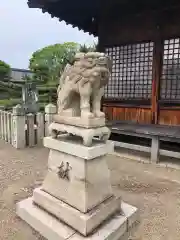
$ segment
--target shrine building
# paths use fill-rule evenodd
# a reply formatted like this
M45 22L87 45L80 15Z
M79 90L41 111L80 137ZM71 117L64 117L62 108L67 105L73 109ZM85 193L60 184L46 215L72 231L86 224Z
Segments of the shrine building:
M113 65L112 72L108 85L105 90L102 106L113 132L118 134L122 134L143 137L153 139L152 148L155 143L158 159L160 141L170 141L176 143L180 141L180 2L176 0L113 0L109 1L105 0L93 0L89 1L83 0L29 0L28 4L30 8L40 8L43 12L47 12L53 17L57 17L60 21L64 21L72 26L98 37L98 50L106 53L111 57Z

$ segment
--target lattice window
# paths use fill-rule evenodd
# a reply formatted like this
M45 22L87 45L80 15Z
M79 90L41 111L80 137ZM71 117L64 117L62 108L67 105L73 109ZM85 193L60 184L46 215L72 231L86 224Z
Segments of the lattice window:
M173 39L167 40L164 41L164 54L162 72L160 88L161 92L160 91L160 96L162 100L180 100L180 40L178 37L177 39Z
M113 67L111 77L109 81L108 85L105 90L105 98L122 99L128 100L135 99L151 99L152 83L152 73L153 51L153 42L149 42L147 43L142 43L122 46L112 47L106 48L106 52L111 58L113 63Z

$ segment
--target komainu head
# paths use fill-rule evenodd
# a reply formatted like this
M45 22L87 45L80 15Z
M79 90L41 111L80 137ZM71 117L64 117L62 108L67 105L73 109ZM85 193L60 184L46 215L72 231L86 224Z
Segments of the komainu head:
M78 65L84 67L91 68L96 66L103 67L101 66L108 68L108 69L111 73L111 70L112 66L111 61L109 57L103 53L95 52L89 52L87 53L77 53L75 56L75 65Z

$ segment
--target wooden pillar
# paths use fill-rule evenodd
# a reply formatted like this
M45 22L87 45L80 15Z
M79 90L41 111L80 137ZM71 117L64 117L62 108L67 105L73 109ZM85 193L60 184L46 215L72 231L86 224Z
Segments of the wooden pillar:
M153 67L153 71L152 90L152 101L151 105L152 117L152 123L154 124L158 124L159 110L160 89L160 83L162 71L163 58L164 50L164 42L161 38L159 33L158 36L154 42L154 48ZM159 32L159 27L157 27L158 29L158 34Z

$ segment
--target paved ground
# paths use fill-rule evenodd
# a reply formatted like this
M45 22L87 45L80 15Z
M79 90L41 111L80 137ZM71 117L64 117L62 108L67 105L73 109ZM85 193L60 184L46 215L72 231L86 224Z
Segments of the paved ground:
M109 168L111 169L111 178L113 187L116 194L120 194L125 201L140 208L142 222L136 235L133 240L180 240L180 171L175 169L165 168L158 166L154 166L147 164L139 163L133 160L131 161L121 157L109 156L108 159ZM33 188L40 185L46 171L46 167L48 152L45 148L35 148L18 151L7 144L0 141L0 239L5 240L31 240L44 239L16 216L15 211L15 203L20 200L26 198L27 196L31 196Z

